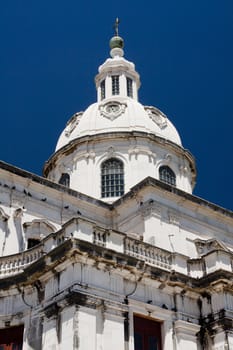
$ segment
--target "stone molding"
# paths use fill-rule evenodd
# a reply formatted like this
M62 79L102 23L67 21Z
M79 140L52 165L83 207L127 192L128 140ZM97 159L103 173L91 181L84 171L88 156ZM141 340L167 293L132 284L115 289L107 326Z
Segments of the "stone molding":
M144 108L148 115L151 120L158 125L159 128L162 129L166 127L167 125L167 119L166 115L161 112L161 111L154 107L150 106L145 106Z
M177 336L188 338L192 341L194 340L193 338L197 339L197 334L200 330L200 325L188 322L182 320L179 320L175 321L175 329Z
M156 153L153 152L148 148L143 147L136 145L134 147L130 147L128 151L128 153L131 160L132 155L133 157L134 155L136 160L137 159L139 154L143 154L148 156L149 157L149 161L155 161L157 156Z
M70 135L79 123L83 114L83 112L78 112L74 114L67 123L65 130L65 132L64 132L66 137L69 137Z
M147 201L143 203L142 203L139 209L139 211L144 218L151 216L153 216L160 219L162 215L162 208L160 204L152 199L151 199Z
M197 251L199 255L204 255L210 252L217 250L222 250L228 252L230 251L223 243L216 239L211 239L205 240L199 239L195 239L194 241Z
M121 103L117 101L111 101L99 106L100 114L101 115L112 121L123 114L124 113L127 106L127 104L125 103Z
M175 225L179 226L180 224L180 217L177 211L172 210L168 210L168 213L169 223Z

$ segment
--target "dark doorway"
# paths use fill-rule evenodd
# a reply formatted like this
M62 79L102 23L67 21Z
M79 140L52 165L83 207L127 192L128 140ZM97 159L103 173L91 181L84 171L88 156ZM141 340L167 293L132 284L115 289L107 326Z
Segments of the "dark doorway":
M40 240L39 239L35 239L29 238L28 241L27 245L27 249L29 249L39 244L40 242Z
M134 316L134 349L137 350L162 350L161 341L161 323L157 322L153 320L137 316Z
M0 329L0 350L22 350L23 344L23 334L24 328L23 326L20 326L16 327L11 327L3 329Z

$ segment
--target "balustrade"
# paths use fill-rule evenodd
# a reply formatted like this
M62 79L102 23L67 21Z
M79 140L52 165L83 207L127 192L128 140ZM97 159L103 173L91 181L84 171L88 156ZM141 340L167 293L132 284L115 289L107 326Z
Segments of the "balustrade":
M125 253L129 255L145 261L150 264L153 265L160 267L167 270L171 270L172 266L172 258L171 253L168 252L150 245L149 244L138 241L131 238L126 238L125 241L125 245L124 249Z
M94 230L93 233L93 243L103 247L107 246L106 245L106 231L100 230Z
M38 246L26 251L17 254L4 257L0 257L0 278L2 278L22 272L28 266L32 263L39 259L43 254L43 247L42 245L38 245Z

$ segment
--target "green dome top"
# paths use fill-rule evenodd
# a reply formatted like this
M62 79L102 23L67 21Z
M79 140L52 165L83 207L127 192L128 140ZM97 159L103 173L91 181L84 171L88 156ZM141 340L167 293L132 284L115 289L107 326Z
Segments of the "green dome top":
M122 38L119 36L115 36L113 37L112 37L109 43L111 49L118 48L123 49L124 45L124 41L123 38Z

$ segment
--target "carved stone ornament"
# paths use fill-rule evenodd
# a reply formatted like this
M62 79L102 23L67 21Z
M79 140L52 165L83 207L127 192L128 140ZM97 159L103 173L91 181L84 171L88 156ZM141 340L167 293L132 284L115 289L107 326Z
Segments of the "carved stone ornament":
M107 151L107 157L110 158L115 156L115 150L113 146L110 146Z
M152 121L156 123L160 128L161 129L167 126L167 118L162 112L157 109L153 107L145 107L145 109L148 114L148 115Z
M164 160L168 163L170 163L172 160L172 155L171 154L167 154L164 156Z
M71 136L70 135L78 124L79 124L81 118L83 114L83 112L77 112L79 113L75 113L67 123L67 125L65 129L65 136L67 137Z
M126 104L120 103L116 101L111 101L99 107L101 115L111 120L112 121L118 117L125 112L126 106Z
M229 251L229 249L221 242L216 239L213 238L213 239L204 240L200 239L195 239L194 241L197 251L199 255L203 255L208 253L212 251L218 250Z

